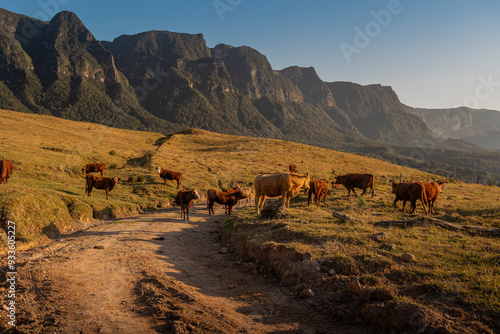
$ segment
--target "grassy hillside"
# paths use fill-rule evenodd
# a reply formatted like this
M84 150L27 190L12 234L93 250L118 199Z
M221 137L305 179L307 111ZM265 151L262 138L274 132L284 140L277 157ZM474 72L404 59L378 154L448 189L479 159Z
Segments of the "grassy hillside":
M384 227L373 225L375 221L409 218L408 214L394 211L390 183L402 175L406 179L423 180L442 179L438 176L364 157L285 141L223 135L200 130L189 130L166 137L156 133L140 132L111 128L90 123L75 122L53 117L0 110L0 158L13 160L15 168L8 185L0 185L0 210L2 221L11 220L16 222L18 240L28 241L44 239L66 229L85 226L96 218L123 217L144 210L168 206L177 191L172 180L165 188L155 169L159 166L184 173L182 188L195 188L204 194L208 188L216 188L219 180L226 185L233 181L244 186L251 185L258 174L286 172L290 163L296 163L301 174L308 170L312 178L333 179L333 173L366 172L375 174L375 198L347 198L345 188L330 190L325 207L308 206L303 194L292 199L290 210L283 216L264 223L256 214L253 207L241 209L222 228L257 245L283 245L300 253L308 252L324 266L334 268L337 274L358 277L366 289L383 289L384 295L431 310L433 301L451 315L457 307L476 311L472 322L488 323L500 314L500 281L499 262L500 246L497 238L446 230L435 227ZM488 228L500 228L500 188L448 180L435 206L436 217L460 226L467 225ZM82 165L92 162L102 162L108 165L107 176L118 176L122 179L106 201L104 190L95 190L93 197L86 197L84 190L85 181L81 174ZM362 221L356 223L332 218L332 208ZM393 250L381 249L381 242L373 240L371 235L385 232L383 243L394 244ZM413 263L403 263L399 257L405 251L417 256ZM423 209L418 205L416 213L421 214Z
M255 176L261 173L286 172L289 163L296 163L300 172L309 171L313 178L333 179L332 173L369 172L375 175L377 196L367 204L344 198L345 189L338 189L329 195L337 209L346 209L358 205L368 205L378 216L367 215L367 219L394 218L401 215L392 211L393 196L390 192L390 181L402 175L408 179L428 180L440 178L438 176L360 156L284 141L223 135L199 130L190 130L166 137L156 133L140 132L111 128L94 124L69 121L57 118L2 110L0 114L0 157L12 160L15 166L9 185L0 187L2 215L7 218L36 225L40 230L51 224L60 229L70 225L68 220L87 222L94 217L122 216L139 211L168 205L177 192L172 181L165 188L154 168L159 166L184 173L183 187L196 188L203 192L210 188L216 188L219 180L224 184L235 182L244 185L251 185ZM458 183L447 184L436 206L441 217L451 221L499 227L500 221L496 212L499 206L500 191L499 187L488 187ZM122 177L118 187L111 192L110 200L106 202L104 191L96 189L92 198L84 196L85 181L81 174L81 166L91 162L102 162L108 165L107 176ZM29 240L37 237L34 229L33 233L20 231L20 236ZM26 210L27 204L41 207ZM59 213L68 211L65 216Z

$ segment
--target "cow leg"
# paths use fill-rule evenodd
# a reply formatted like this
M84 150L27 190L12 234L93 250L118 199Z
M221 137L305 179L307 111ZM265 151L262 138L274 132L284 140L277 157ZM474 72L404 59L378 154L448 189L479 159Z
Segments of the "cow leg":
M109 188L106 188L107 201L108 199L109 201Z
M364 188L363 191L360 196L362 196L366 193L366 189L368 188Z
M408 213L413 214L415 212L416 208L416 200L412 200L410 203L410 212Z
M356 193L354 188L352 188L353 193L357 198L358 196Z
M263 205L266 198L266 196L264 195L256 195L255 200L256 209L258 214L259 214L261 210Z
M403 214L405 209L406 203L408 201L404 200L403 200L403 205L402 210Z
M190 206L188 205L186 209L186 215L187 219L185 220L190 221L189 216L189 212Z

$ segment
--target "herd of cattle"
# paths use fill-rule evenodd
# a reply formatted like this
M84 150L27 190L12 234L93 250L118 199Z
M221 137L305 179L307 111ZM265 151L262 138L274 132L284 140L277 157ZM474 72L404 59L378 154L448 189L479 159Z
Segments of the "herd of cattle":
M308 204L309 206L314 195L314 203L319 206L322 198L325 205L329 188L327 180L311 180L308 172L303 175L299 174L295 164L289 164L289 172L276 174L262 174L257 176L254 181L254 188L236 186L225 190L219 182L220 191L211 188L207 192L207 205L209 214L214 214L213 207L215 203L224 205L226 214L231 214L234 206L242 199L250 200L255 195L255 206L258 214L262 209L267 197L273 198L282 196L284 206L289 207L290 198L296 196L301 190L305 190L308 195ZM392 181L392 193L396 196L394 200L394 209L398 201L403 201L403 213L406 203L410 201L410 213L414 213L416 209L416 202L420 200L424 209L425 214L429 213L434 214L434 205L444 185L444 181L430 182L421 182L417 181L396 183ZM93 188L106 191L106 196L109 201L109 193L117 184L120 178L116 177L104 177L106 170L106 165L101 163L86 164L82 169L82 174L86 180L86 194L91 197ZM369 190L373 198L375 181L372 174L356 173L336 176L335 181L331 183L332 189L343 185L348 191L347 198L352 191L356 197L355 188L362 190L361 197ZM189 211L193 201L200 198L198 190L179 190L174 201L181 209L181 218L189 221ZM157 172L167 186L167 180L176 181L178 190L182 180L182 173L169 170L158 167ZM0 160L0 184L7 184L9 177L13 170L13 163L8 160ZM92 173L98 173L102 176L97 176Z

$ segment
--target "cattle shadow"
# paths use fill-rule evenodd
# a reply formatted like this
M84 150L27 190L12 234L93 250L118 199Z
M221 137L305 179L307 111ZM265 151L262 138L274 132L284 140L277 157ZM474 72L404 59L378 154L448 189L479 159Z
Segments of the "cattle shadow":
M65 193L69 195L80 196L82 196L82 193L78 193L71 191L62 189L58 189L58 191Z

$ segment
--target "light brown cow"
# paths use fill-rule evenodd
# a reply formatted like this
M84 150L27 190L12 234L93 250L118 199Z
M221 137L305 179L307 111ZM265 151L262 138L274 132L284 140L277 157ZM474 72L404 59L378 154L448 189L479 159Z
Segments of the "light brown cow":
M275 197L282 196L283 200L283 204L287 207L289 207L290 198L294 196L302 189L309 189L310 185L310 180L309 173L306 171L306 175L302 175L293 173L271 174L263 174L256 177L254 181L255 193L255 204L257 213L260 213L266 197Z
M444 186L445 181L436 181L432 182L422 182L422 183L425 187L426 195L427 197L429 210L430 214L434 214L434 204L436 201L438 197Z
M416 201L419 200L421 201L426 215L428 211L427 202L428 202L425 187L421 182L397 183L396 184L393 180L392 185L392 192L396 195L394 202L394 208L397 209L396 205L399 200L403 201L402 213L403 212L407 201L411 201L410 213L414 213L416 209Z
M0 160L0 184L8 184L8 179L13 170L13 165L11 161L9 160Z

